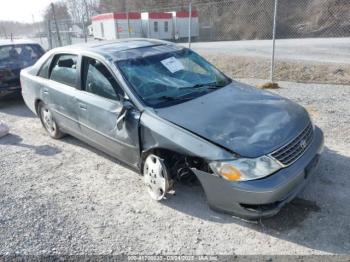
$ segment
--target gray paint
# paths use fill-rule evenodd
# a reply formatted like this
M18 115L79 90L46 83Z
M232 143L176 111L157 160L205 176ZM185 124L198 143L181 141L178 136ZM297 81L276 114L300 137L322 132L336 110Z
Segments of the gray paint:
M324 140L322 131L316 127L314 137L312 143L303 156L290 166L279 171L274 174L262 179L237 183L233 182L230 183L225 180L207 173L197 170L193 170L200 181L203 187L207 197L208 203L213 209L223 212L250 219L261 217L268 217L277 213L283 206L294 198L306 185L314 174L317 165L312 166L307 175L304 171L314 158L319 156L323 150ZM276 203L276 207L267 210L255 211L254 212L242 207L240 204L247 204L262 205Z
M206 161L231 159L238 154L247 157L256 157L272 152L296 137L309 121L309 116L303 108L290 101L275 95L234 81L231 85L190 101L174 106L155 110L144 105L131 90L113 62L128 56L143 56L179 49L174 45L164 41L136 40L121 41L114 43L81 45L55 49L43 56L33 67L22 70L23 96L28 107L36 113L35 103L39 100L45 102L54 113L54 117L62 130L119 159L140 172L142 153L157 148L167 149L183 155L199 157ZM320 154L323 143L323 133L317 128L312 144L304 155L290 166L266 178L254 181L235 183L230 183L213 175L197 170L193 170L201 182L211 207L224 211L251 218L276 213L278 208L269 213L259 214L239 208L239 200L244 199L248 203L263 204L281 200L286 194L291 200L290 191L298 192L305 183L301 178L304 169L315 155ZM125 92L124 101L112 101L80 90L80 77L77 77L77 87L67 86L36 76L42 64L53 55L61 53L77 54L80 62L82 55L93 57L105 64Z
M268 154L284 145L302 131L310 120L306 111L300 106L288 100L271 93L254 88L234 81L231 85L193 100L174 106L155 110L160 117L161 117L209 140L242 156L249 157L257 157Z

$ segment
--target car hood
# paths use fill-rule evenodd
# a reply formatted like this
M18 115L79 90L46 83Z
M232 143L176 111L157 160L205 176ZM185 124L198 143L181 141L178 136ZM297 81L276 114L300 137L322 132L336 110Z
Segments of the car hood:
M230 85L195 99L177 105L154 110L159 116L216 144L244 157L256 157L270 153L284 145L297 136L306 126L310 120L308 114L304 108L289 100L268 92L237 82L232 82Z

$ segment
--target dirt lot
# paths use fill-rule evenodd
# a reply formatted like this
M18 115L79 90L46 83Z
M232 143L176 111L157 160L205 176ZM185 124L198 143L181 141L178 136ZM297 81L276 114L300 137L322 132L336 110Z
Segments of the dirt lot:
M308 108L316 123L325 131L326 147L317 174L300 197L287 206L276 217L251 224L210 210L206 204L204 193L200 187L178 186L176 195L161 203L151 201L144 189L141 177L118 164L115 160L70 136L58 141L49 139L39 121L26 107L21 100L0 101L0 119L10 124L11 134L0 139L0 254L191 254L307 254L350 253L350 181L349 177L350 163L350 86L317 85L313 84L308 85L283 82L280 89L275 91L300 103Z
M275 72L274 78L277 80L294 81L308 83L318 83L339 84L350 85L350 68L349 64L331 63L325 63L310 61L302 61L281 59L276 57ZM270 74L271 63L270 59L266 58L247 56L238 56L231 54L213 54L203 51L198 52L221 70L234 78L260 78L265 79L269 78Z

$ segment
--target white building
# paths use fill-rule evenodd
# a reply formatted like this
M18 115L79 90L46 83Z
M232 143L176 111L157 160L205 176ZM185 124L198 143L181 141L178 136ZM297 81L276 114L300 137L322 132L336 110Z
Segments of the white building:
M175 12L173 20L174 20L174 35L175 39L179 39L188 38L189 34L189 15L190 13L186 11L177 11L179 12ZM191 37L198 37L199 35L199 25L198 12L196 11L192 11L191 18Z
M174 38L173 29L173 17L172 13L160 12L152 12L148 13L143 13L142 16L142 24L144 35L145 36L143 37L169 40Z
M132 37L141 37L142 33L141 14L136 12L122 13L117 13L110 13L100 14L95 16L91 18L93 30L94 38L99 39L111 40L116 39Z

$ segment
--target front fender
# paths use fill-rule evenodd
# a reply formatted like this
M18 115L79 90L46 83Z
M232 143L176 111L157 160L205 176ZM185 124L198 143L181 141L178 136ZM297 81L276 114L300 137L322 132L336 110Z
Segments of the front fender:
M153 148L163 148L185 155L199 157L208 160L218 160L231 159L233 154L226 150L200 137L195 134L159 117L154 113L147 110L142 114L140 122L141 126L140 136L141 138L141 147L143 152L147 151Z

